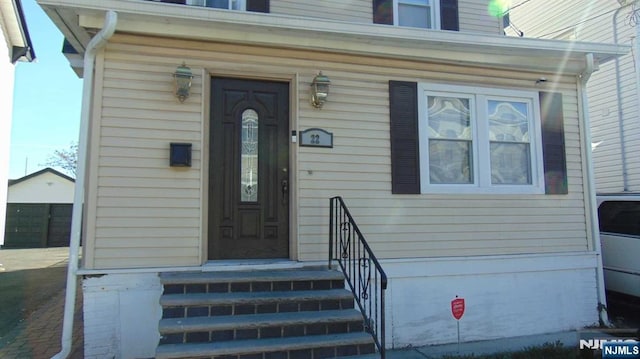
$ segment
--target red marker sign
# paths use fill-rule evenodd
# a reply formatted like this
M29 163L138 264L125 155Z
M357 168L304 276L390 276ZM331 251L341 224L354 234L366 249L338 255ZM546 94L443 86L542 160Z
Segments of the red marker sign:
M453 317L457 320L460 320L464 313L465 309L465 302L463 298L457 298L451 301L451 308Z

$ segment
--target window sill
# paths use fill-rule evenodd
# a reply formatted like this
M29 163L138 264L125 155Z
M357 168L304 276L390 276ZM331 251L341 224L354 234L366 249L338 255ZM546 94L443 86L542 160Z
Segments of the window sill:
M434 185L424 186L423 184L421 193L424 194L491 194L518 195L545 194L544 187L528 186L502 186L482 187L470 185Z

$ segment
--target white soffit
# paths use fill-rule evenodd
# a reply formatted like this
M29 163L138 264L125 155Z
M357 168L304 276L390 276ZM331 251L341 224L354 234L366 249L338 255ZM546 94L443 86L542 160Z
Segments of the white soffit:
M72 12L78 15L80 26L84 28L102 28L105 10L114 10L120 15L116 31L136 34L286 48L301 49L339 53L459 64L475 66L577 74L585 69L585 54L592 53L597 63L604 63L627 53L631 48L620 45L511 37L504 36L395 27L386 25L352 23L279 15L232 11L136 0L38 0L50 12ZM77 32L77 24L73 24L68 31ZM64 34L78 37L78 34Z
M14 46L23 47L27 46L22 30L22 25L17 11L12 0L0 0L0 28L5 34L5 36L9 42L8 46Z

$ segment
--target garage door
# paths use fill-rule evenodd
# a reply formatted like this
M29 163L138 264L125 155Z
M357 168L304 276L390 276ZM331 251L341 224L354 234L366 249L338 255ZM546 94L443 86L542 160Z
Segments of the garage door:
M70 204L51 204L50 210L49 227L47 243L47 247L62 247L69 246L71 228L72 210L73 206Z
M70 233L72 206L71 204L38 204L8 203L7 211L4 247L11 248L26 248L49 247L68 246Z

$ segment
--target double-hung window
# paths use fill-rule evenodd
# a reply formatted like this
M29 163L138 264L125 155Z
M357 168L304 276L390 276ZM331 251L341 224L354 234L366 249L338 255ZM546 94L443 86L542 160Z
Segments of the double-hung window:
M214 8L226 9L233 10L239 10L243 11L246 9L245 0L187 0L186 3L187 5L200 6Z
M459 31L459 23L458 0L372 0L373 4L373 23L380 24L393 25L407 27L455 31Z
M544 183L538 94L534 92L501 90L497 89L459 86L422 84L418 91L421 185L422 193L544 193Z
M437 23L438 17L435 15L438 13L437 6L440 1L434 0L394 0L394 24L402 26L432 29L439 28Z

